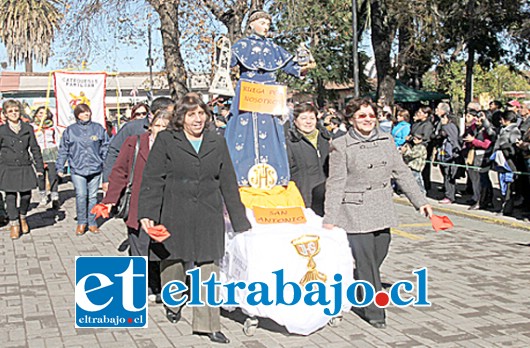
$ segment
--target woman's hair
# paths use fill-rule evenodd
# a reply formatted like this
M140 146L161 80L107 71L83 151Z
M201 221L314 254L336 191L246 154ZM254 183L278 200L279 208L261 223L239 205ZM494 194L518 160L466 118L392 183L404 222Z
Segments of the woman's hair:
M144 103L139 103L135 105L134 105L131 111L131 120L136 118L136 112L139 108L144 107L147 113L149 113L149 107Z
M77 105L74 110L74 115L77 120L79 115L80 114L84 112L88 112L92 113L91 109L90 108L87 104L82 103Z
M501 118L505 121L512 123L516 122L517 118L518 117L516 113L512 111L506 111L502 113Z
M149 125L150 126L154 125L158 120L168 120L171 124L171 122L173 118L173 112L165 109L159 109L155 114Z
M318 115L318 111L313 105L306 103L302 104L300 104L295 106L293 110L293 119L297 119L299 115L306 112L310 112L314 113L315 117Z
M2 108L3 113L5 113L6 109L10 107L17 107L21 113L22 109L20 102L13 99L9 99L3 103Z
M410 122L410 114L408 110L403 109L398 112L398 116L401 116L404 120L406 122Z
M49 109L50 108L48 108L44 106L40 106L34 111L33 118L35 121L37 114L38 114L40 110L45 109L46 111L46 119L49 120L47 119L51 120L53 117L53 115Z
M208 117L205 124L205 130L208 130L212 117L211 111L198 94L193 92L189 92L176 102L176 106L173 113L173 118L170 124L170 128L179 131L183 130L184 120L187 113L194 110L199 107L204 110L204 111Z
M371 106L373 110L376 115L378 110L376 105L370 99L366 98L355 98L351 100L350 100L346 106L345 111L345 118L349 121L353 116L362 106L366 107Z
M423 113L428 115L427 119L430 119L432 117L433 113L432 108L431 108L427 106L423 106L418 109Z

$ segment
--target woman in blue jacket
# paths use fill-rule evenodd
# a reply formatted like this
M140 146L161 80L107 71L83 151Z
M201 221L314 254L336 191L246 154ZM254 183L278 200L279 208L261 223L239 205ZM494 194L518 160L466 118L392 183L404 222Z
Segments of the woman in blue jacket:
M62 136L56 167L58 176L64 177L64 166L67 159L71 172L71 178L75 188L76 196L77 225L76 234L82 236L85 232L88 224L89 231L95 233L99 233L94 214L89 213L92 208L97 204L97 194L104 160L107 154L109 139L106 130L99 124L91 121L92 112L89 106L85 104L78 104L73 111L77 122L69 126L64 132Z

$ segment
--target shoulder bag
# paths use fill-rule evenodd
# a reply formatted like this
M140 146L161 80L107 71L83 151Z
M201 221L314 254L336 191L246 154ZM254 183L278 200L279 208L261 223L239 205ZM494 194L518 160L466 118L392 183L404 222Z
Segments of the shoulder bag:
M122 219L127 220L129 214L129 210L131 195L131 190L134 177L134 172L136 161L137 156L139 151L140 143L140 136L137 136L137 140L130 174L129 177L128 184L122 193L116 205L113 210L113 217Z

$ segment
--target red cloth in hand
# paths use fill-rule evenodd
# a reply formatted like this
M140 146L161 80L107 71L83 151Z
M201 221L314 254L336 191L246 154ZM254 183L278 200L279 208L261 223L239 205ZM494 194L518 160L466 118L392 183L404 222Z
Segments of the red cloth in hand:
M158 242L161 243L165 240L170 237L170 234L167 229L164 225L157 225L153 227L152 227L147 230L147 234L153 239Z
M431 218L431 221L433 229L437 232L441 230L446 230L450 228L454 227L454 225L452 221L446 216L438 216L433 214Z
M107 206L101 203L99 203L94 206L90 212L91 214L95 214L96 215L96 219L100 217L107 219L110 217L110 214L108 209Z

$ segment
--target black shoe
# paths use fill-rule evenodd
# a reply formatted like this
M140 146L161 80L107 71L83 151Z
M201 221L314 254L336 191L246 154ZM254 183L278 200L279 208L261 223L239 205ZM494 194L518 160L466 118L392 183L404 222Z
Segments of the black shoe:
M155 303L159 304L163 303L162 299L161 298L161 294L159 293L156 294Z
M384 329L386 328L386 324L385 320L369 320L368 323L374 327L378 329Z
M57 200L52 200L52 209L57 210L60 208L60 202Z
M181 315L180 311L177 313L173 312L168 308L166 308L166 317L170 323L176 323L181 319Z
M472 205L467 209L470 210L479 210L480 208L480 207L479 203L476 203Z
M210 340L211 341L217 343L226 344L230 343L230 340L220 331L212 333L204 333L194 332L194 334L205 336L207 336Z

